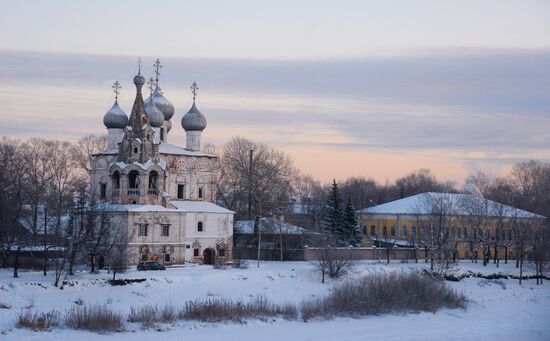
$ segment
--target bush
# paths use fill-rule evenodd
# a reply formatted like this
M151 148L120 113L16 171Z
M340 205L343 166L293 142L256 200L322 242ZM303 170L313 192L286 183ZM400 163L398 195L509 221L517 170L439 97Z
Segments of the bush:
M247 261L240 258L235 258L234 256L233 260L232 265L234 268L238 268L245 269L247 268Z
M180 315L175 307L167 303L166 305L159 309L156 305L145 305L141 307L137 308L131 307L131 310L127 320L130 322L135 322L142 323L144 327L149 328L154 327L156 323L160 322L165 323L171 323L176 321Z
M247 303L244 303L239 301L235 302L231 300L220 298L211 298L204 300L196 300L192 302L188 302L182 317L186 319L197 320L205 322L223 322L227 321L240 322L246 319L265 319L269 317L275 317L280 316L289 320L296 319L297 313L296 307L290 304L284 305L278 305L269 303L265 297L259 297Z
M65 324L69 327L75 329L83 329L98 332L107 332L120 331L124 330L124 321L121 314L110 309L110 307L104 304L105 305L79 306L74 306L66 313Z
M60 321L60 316L59 312L55 311L51 311L46 313L33 313L29 308L20 313L17 318L16 327L21 328L31 329L35 331L42 331L49 330L50 328L58 326Z
M467 302L465 297L446 287L444 283L439 282L428 276L424 276L413 273L406 274L402 273L393 273L391 274L375 274L357 281L349 282L337 288L326 298L302 302L301 308L302 316L304 321L319 317L348 316L354 317L368 315L377 315L391 313L401 313L426 311L434 312L441 308L466 308Z

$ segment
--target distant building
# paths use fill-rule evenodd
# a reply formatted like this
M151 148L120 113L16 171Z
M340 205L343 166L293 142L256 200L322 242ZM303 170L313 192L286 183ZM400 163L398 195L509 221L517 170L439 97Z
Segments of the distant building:
M96 197L108 204L110 223L125 227L129 240L129 263L134 264L141 260L158 260L166 265L188 262L213 263L215 258L230 259L232 251L233 221L233 212L215 204L219 174L218 156L201 151L201 135L207 125L206 118L198 109L195 102L197 86L193 83L193 102L190 109L182 118L181 125L186 134L188 144L185 148L170 144L168 140L172 127L171 119L175 111L174 107L164 96L159 84L159 72L160 62L156 60L156 79L149 80L151 95L144 101L142 91L145 79L140 72L133 79L136 89L136 95L129 119L118 103L118 82L113 86L116 96L114 104L104 116L103 122L108 132L108 144L107 149L92 156L91 188Z
M530 228L539 226L545 217L470 194L433 193L428 192L359 210L358 213L363 231L363 245L367 247L371 246L403 248L422 248L435 238L434 234L439 234L441 238L455 247L458 258L482 258L482 244L490 248L491 255L494 255L495 247L506 256L511 258L515 257L515 241L520 234L529 233Z

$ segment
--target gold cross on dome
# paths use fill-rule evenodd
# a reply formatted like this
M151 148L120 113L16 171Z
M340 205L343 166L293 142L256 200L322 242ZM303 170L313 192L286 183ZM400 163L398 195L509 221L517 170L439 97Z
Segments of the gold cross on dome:
M197 92L197 91L199 88L196 82L193 82L192 86L190 88L192 91L193 97L193 101L194 103L196 98Z
M113 90L115 94L115 100L118 100L118 96L120 92L121 86L117 79L112 86Z

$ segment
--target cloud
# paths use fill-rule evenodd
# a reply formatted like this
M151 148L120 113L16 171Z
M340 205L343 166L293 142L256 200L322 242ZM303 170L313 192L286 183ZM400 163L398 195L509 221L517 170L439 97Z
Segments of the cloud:
M204 138L219 144L237 134L265 141L282 148L307 151L299 154L315 165L310 156L329 150L355 157L359 155L378 157L384 153L398 157L417 155L424 161L437 158L433 166L444 171L445 161L463 170L482 165L502 165L526 158L550 159L550 142L547 129L550 125L550 50L471 50L466 52L447 51L414 56L344 60L306 61L165 59L161 82L168 98L177 106L171 140L183 144L184 140L179 121L192 102L188 86L196 79L200 87L198 104L207 117L209 125ZM22 137L38 135L74 139L84 134L104 132L102 117L113 101L110 85L117 78L123 86L120 102L128 114L136 91L131 81L138 65L135 59L127 57L0 52L0 134ZM153 59L144 61L144 74L150 76ZM385 157L387 168L394 162Z

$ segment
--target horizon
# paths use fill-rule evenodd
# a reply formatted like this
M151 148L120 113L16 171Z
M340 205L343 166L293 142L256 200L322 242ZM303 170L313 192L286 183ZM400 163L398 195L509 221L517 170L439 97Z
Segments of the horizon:
M441 181L450 180L461 184L468 173L483 171L495 176L506 174L514 163L529 160L550 161L550 141L546 127L550 126L550 25L544 15L550 7L545 1L469 2L467 6L451 2L423 1L415 4L399 1L399 10L394 5L356 1L338 7L329 2L295 2L259 5L246 0L218 4L168 1L154 8L146 1L97 2L91 3L57 0L45 4L40 2L8 3L0 17L0 100L1 134L12 138L41 137L74 141L84 135L105 133L101 118L115 100L110 88L115 79L123 85L119 102L128 115L136 92L131 81L137 71L137 57L143 58L143 74L151 76L153 59L160 58L163 66L160 83L176 109L169 141L183 146L186 142L179 121L192 103L189 87L194 80L199 84L198 105L209 121L202 140L220 146L236 135L264 142L291 155L300 169L323 182L355 176L373 177L377 182L392 181L416 169L429 168ZM149 25L134 25L138 21Z

